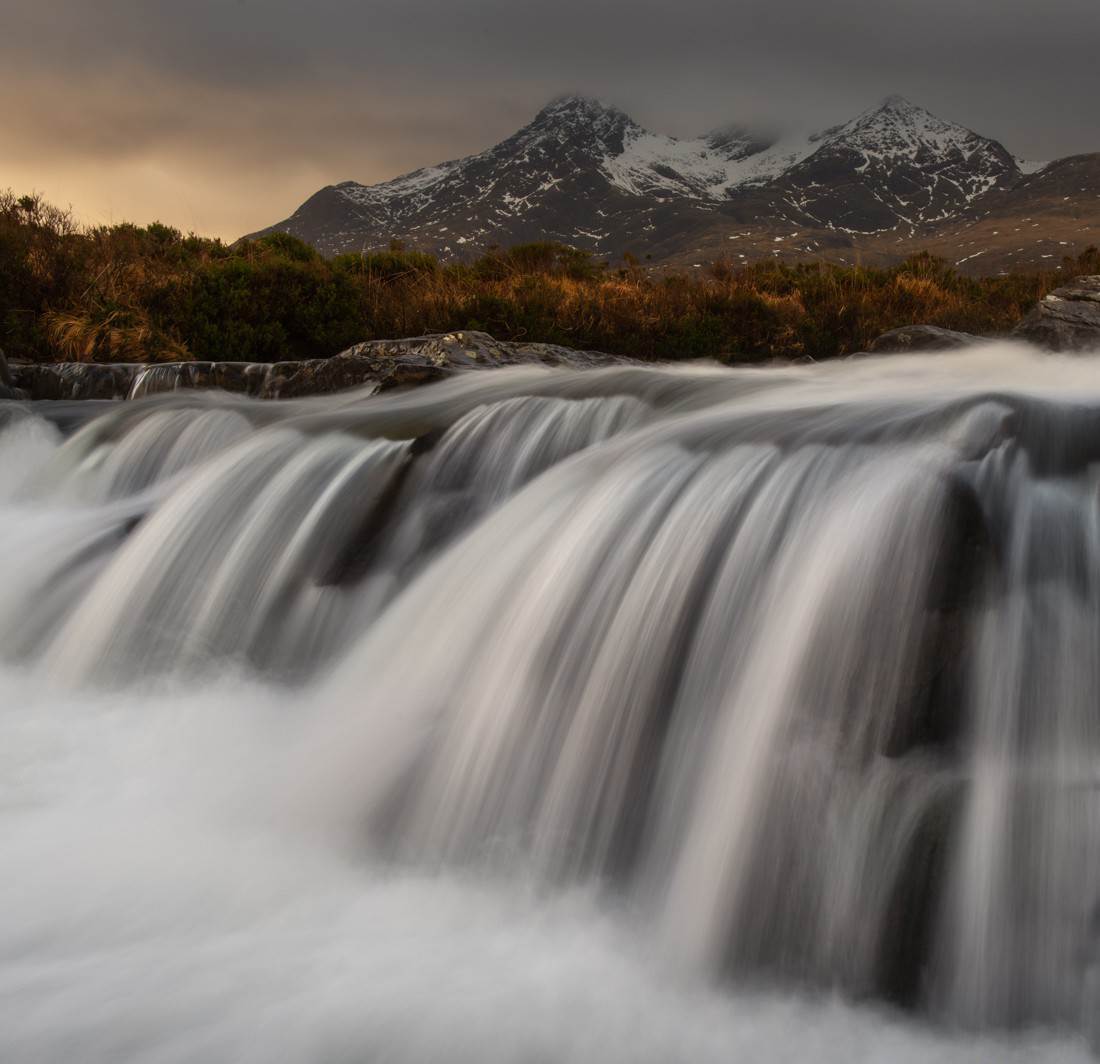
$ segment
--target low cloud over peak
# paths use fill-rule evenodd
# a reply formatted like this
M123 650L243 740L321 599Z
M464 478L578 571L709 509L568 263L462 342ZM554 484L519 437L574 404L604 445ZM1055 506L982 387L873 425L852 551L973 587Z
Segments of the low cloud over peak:
M484 148L514 131L551 99L567 93L595 97L624 110L647 127L682 136L735 123L756 128L819 127L845 120L892 92L1001 141L1019 155L1038 159L1100 149L1093 103L1100 85L1093 52L1100 35L1100 6L1093 0L1053 0L1042 6L1020 0L931 1L902 7L864 0L792 0L780 8L763 0L703 0L518 4L501 0L313 0L196 0L192 3L62 0L49 4L9 0L0 45L0 143L5 144L0 186L40 190L90 221L161 218L178 226L233 237L283 215L318 186L349 178L368 183Z

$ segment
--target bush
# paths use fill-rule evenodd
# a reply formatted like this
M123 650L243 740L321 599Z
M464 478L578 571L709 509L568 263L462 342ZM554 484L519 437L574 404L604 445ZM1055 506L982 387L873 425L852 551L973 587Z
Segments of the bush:
M589 253L566 245L549 242L538 242L513 246L508 250L493 249L474 263L473 270L475 276L485 281L498 281L514 276L525 276L534 274L566 277L573 280L594 280L602 272Z
M188 277L168 284L150 298L156 320L175 331L194 359L268 362L329 356L361 339L363 312L360 291L350 279L321 260L303 261L296 256L291 258L269 257L253 263L239 257L203 264Z
M310 245L299 238L284 232L277 231L264 235L255 241L255 245L262 252L269 252L278 257L301 263L321 261L321 255ZM245 244L242 250L249 250Z
M435 257L425 253L397 249L381 252L359 253L345 253L333 259L333 267L339 272L360 278L367 283L375 281L385 284L403 280L416 279L439 274L440 263Z

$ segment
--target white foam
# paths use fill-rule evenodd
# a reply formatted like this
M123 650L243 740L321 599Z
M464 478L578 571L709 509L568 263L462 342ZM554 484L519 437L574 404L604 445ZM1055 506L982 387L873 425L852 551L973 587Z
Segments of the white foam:
M542 897L514 884L398 871L370 862L350 842L337 845L300 820L295 778L287 773L297 717L308 712L314 691L292 697L227 678L199 691L136 693L127 697L49 694L24 675L0 672L0 765L5 787L0 819L0 1059L25 1064L219 1061L243 1064L322 1064L364 1061L510 1063L518 1060L635 1062L787 1061L985 1064L989 1061L1073 1064L1088 1059L1079 1044L1038 1037L1015 1041L950 1037L836 1000L728 993L667 971L628 913L607 912L580 892Z

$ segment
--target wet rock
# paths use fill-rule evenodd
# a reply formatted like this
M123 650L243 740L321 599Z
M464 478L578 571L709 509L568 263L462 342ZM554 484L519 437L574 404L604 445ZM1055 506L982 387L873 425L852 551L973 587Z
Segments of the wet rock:
M23 399L27 396L16 386L2 348L0 350L0 399Z
M937 351L955 349L972 346L982 342L982 338L972 334L946 329L931 325L919 324L895 329L883 334L873 341L868 349L869 353L878 354Z
M461 370L523 365L541 365L580 368L633 364L636 360L595 352L577 351L551 344L501 342L484 333L469 331L401 339L363 342L331 358L272 363L214 362L184 362L153 365L129 364L48 364L15 366L18 385L35 399L133 398L186 388L214 388L261 398L296 398L370 386L380 391L429 383Z
M1050 292L1013 331L1013 336L1054 352L1100 352L1100 275L1078 277L1069 284Z
M333 392L372 383L380 390L419 385L444 378L457 370L478 369L523 365L539 365L587 368L610 365L632 364L635 360L594 352L584 352L549 344L501 342L483 332L469 331L394 340L371 341L359 344L330 359L273 364L264 392L272 398Z
M13 364L11 370L15 385L31 399L61 400L70 399L113 399L126 397L135 376L146 367L136 364L117 364L107 365L76 363L57 363L53 364Z

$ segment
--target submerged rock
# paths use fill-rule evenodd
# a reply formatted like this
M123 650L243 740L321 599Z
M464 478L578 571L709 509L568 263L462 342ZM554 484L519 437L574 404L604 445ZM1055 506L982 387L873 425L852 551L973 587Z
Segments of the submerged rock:
M938 351L967 347L982 342L982 338L975 335L925 324L918 324L890 330L874 340L868 349L869 353L878 354Z
M1100 351L1100 275L1078 277L1069 284L1050 292L1013 331L1012 335L1055 352L1067 352Z
M523 365L564 366L578 368L633 364L635 360L597 352L578 351L551 344L502 342L483 332L465 331L395 340L362 342L333 357L272 363L218 362L184 362L157 364L34 364L13 366L15 381L32 399L112 399L133 398L186 388L214 388L261 398L292 398L331 393L372 385L379 391L433 382L457 370Z

